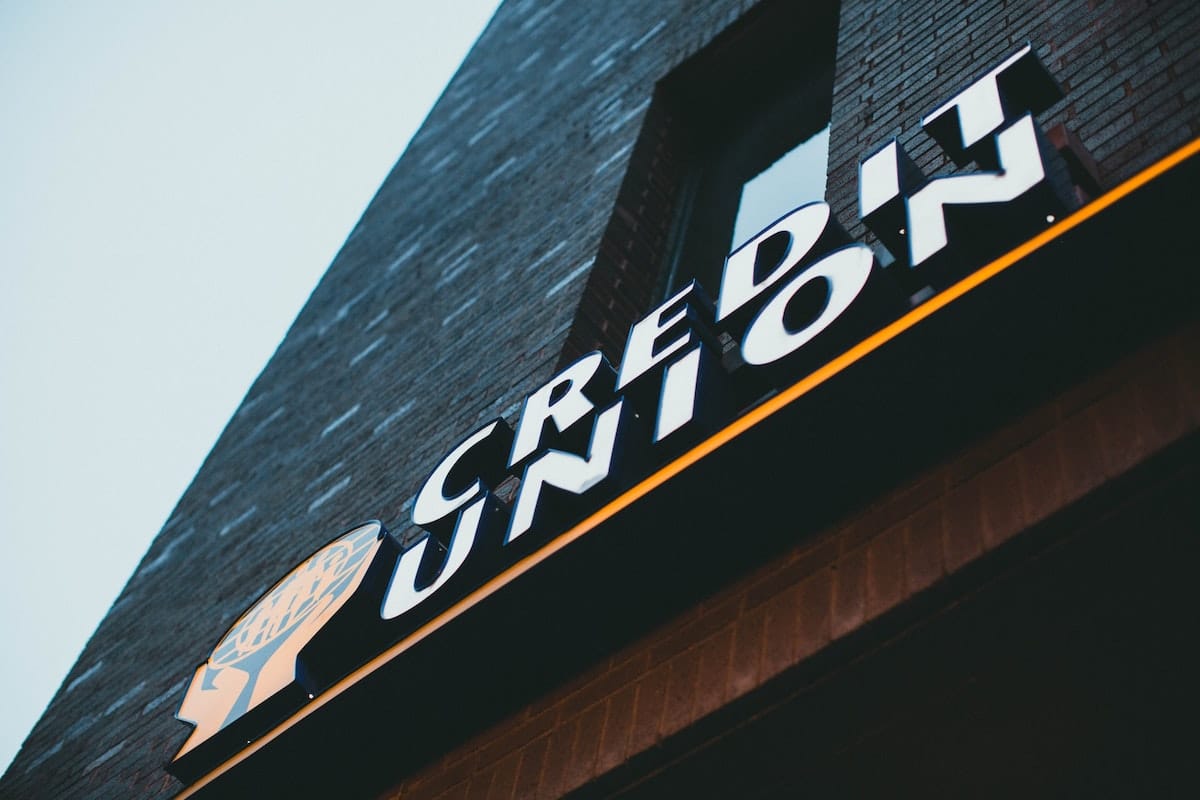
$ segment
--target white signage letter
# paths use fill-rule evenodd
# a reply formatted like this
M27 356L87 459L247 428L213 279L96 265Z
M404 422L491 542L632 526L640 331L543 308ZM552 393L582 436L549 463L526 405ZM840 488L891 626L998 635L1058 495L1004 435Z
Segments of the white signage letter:
M825 329L853 302L867 282L873 263L873 252L866 245L851 245L832 252L811 265L786 284L761 310L746 331L742 344L742 355L746 362L755 365L765 365L778 360L797 350ZM784 319L788 303L803 286L816 279L824 279L828 285L828 293L824 307L816 318L798 330L789 330Z
M758 234L728 256L724 269L717 306L716 319L720 323L782 278L805 258L822 236L830 217L830 208L825 202L815 202L795 209ZM756 273L763 268L758 262L771 249L761 247L776 237L784 237L786 243L771 272L756 281Z
M508 464L514 468L535 453L542 444L546 423L550 422L560 434L580 421L594 410L596 401L612 389L612 370L600 352L593 351L571 364L525 400Z
M459 517L444 556L444 562L436 578L428 586L417 589L418 571L432 540L438 546L433 535L429 534L413 545L401 555L396 564L381 607L381 618L392 619L410 610L436 591L448 581L462 565L470 551L481 526L482 519L489 498L484 495L467 507Z
M1011 202L1047 182L1043 148L1031 113L1046 109L1063 95L1027 44L921 120L922 126L960 167L976 160L984 170L973 174L948 176L927 180L895 139L860 163L859 209L864 223L898 256L907 251L908 265L915 268L948 246L944 207ZM1061 205L1061 197L1047 201L1052 208Z
M1045 174L1032 115L1028 114L995 136L1000 171L938 178L931 181L908 199L910 263L913 267L920 264L948 245L944 206L1007 202L1017 198L1043 181Z
M671 433L681 428L695 417L703 346L698 333L704 322L698 318L697 307L706 309L711 316L711 305L696 281L692 281L631 328L618 374L617 389L623 389L663 363L667 364L663 372L661 392L653 440L658 443ZM687 347L685 355L676 356Z
M503 459L511 440L511 431L502 419L496 419L471 434L445 456L424 483L413 505L412 522L429 531L442 531L454 521L448 544L443 548L440 540L430 533L403 552L396 564L381 607L381 618L392 619L414 607L446 583L464 563L489 516L487 512L494 499L488 491L488 487L504 474ZM432 541L434 548L443 549L442 562L434 580L424 587L417 588L419 567L435 554L428 552Z
M447 496L447 491L454 492L454 488L446 489L456 473L470 471L467 456L470 452L476 462L484 449L494 451L500 447L507 447L509 429L502 419L496 419L471 434L445 456L426 480L416 498L411 514L413 523L424 528L437 524L456 512L486 489L482 478L475 476L472 482L451 496ZM491 467L493 472L497 472L495 466L484 463L483 468ZM491 443L489 447L480 446Z
M531 529L544 485L576 494L582 494L600 483L610 472L622 414L622 401L619 400L596 417L586 458L559 450L550 450L529 464L525 471L515 503L506 542L510 542Z

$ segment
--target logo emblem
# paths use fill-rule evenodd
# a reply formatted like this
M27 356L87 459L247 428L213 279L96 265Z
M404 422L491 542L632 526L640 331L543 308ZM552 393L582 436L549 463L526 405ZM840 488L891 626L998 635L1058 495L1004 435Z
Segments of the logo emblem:
M177 761L203 743L261 709L302 704L323 687L316 685L316 678L304 668L302 652L350 600L358 594L373 564L387 560L379 557L382 550L394 554L396 546L381 524L373 521L353 529L317 551L273 586L233 624L213 649L207 660L197 668L176 717L196 726L176 756Z

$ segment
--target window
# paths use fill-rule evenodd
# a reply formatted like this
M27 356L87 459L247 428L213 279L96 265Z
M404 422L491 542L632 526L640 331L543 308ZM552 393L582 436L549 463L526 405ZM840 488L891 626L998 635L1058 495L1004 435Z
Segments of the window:
M670 291L696 277L711 295L717 290L725 257L734 246L795 206L824 197L838 12L837 1L764 0L659 81L644 119L620 191L558 360L560 369L591 349L600 349L613 364L619 361L629 327Z
M806 202L824 199L828 159L838 4L774 2L756 8L668 77L661 87L663 100L671 107L685 155L684 181L661 285L664 294L696 278L710 294L716 290L726 254L785 213Z

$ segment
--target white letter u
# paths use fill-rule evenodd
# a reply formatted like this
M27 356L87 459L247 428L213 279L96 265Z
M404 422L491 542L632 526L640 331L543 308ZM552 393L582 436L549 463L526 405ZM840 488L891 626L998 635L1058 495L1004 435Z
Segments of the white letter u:
M410 610L446 583L461 566L470 552L479 529L483 513L488 498L485 494L463 510L453 531L443 565L436 579L427 586L418 590L416 584L418 570L433 535L428 535L405 551L398 559L381 608L381 618L392 619Z

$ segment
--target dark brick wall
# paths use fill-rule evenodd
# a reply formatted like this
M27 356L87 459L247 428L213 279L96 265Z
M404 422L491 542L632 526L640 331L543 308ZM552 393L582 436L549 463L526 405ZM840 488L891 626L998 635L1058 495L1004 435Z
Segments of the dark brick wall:
M843 224L857 238L867 234L857 215L857 160L890 138L895 136L927 175L953 172L953 165L920 127L920 118L997 61L1028 40L1068 96L1039 119L1045 129L1062 122L1077 135L1097 161L1103 186L1108 189L1200 134L1200 106L1195 100L1200 78L1200 5L1182 0L1106 2L1036 2L946 2L942 0L877 2L846 0L842 5L835 86L828 198Z
M600 349L614 366L618 363L629 327L660 299L663 289L659 266L666 263L676 208L680 201L687 165L679 143L678 123L662 102L645 100L641 129L626 166L626 175L604 232L558 364L563 367L589 351Z
M654 149L635 148L656 83L737 19L754 3L719 0L644 2L523 1L502 6L359 222L0 783L2 797L167 797L182 788L162 768L187 732L172 716L194 667L231 621L277 578L321 544L357 522L374 517L403 533L413 492L444 450L478 422L499 414L513 419L521 397L550 375L573 331L572 347L619 348L624 325L604 324L617 305L627 317L651 299L663 227L675 200L669 185L655 195L623 190L630 159L654 158ZM1109 186L1196 135L1200 8L1190 3L914 3L842 2L831 141L829 200L852 233L863 235L855 218L856 160L871 147L896 134L929 173L947 166L918 127L918 116L1024 39L1030 39L1069 95L1043 122L1066 122L1091 149ZM989 539L933 541L907 514L866 535L842 534L764 572L762 590L737 589L678 623L680 647L669 630L625 666L622 657L546 699L547 718L537 711L486 737L472 756L451 756L412 783L430 785L454 769L474 787L521 785L537 773L547 786L571 787L804 655L812 647L866 620L1008 534L1017 521L988 513L978 530ZM1021 489L1020 522L1054 504L1028 478L1028 459L1062 459L1061 439L1109 418L1092 411L1041 417L1041 428L958 479L939 472L934 488L917 488L932 527L957 514L984 514L976 495ZM828 605L828 616L781 653L755 643L803 598ZM1119 382L1093 405L1142 402ZM1086 472L1063 472L1062 497L1086 489ZM525 732L489 750L510 727ZM903 580L890 556L906 553ZM880 508L901 508L902 499L881 499ZM612 680L611 692L584 688ZM546 771L569 763L569 775Z

